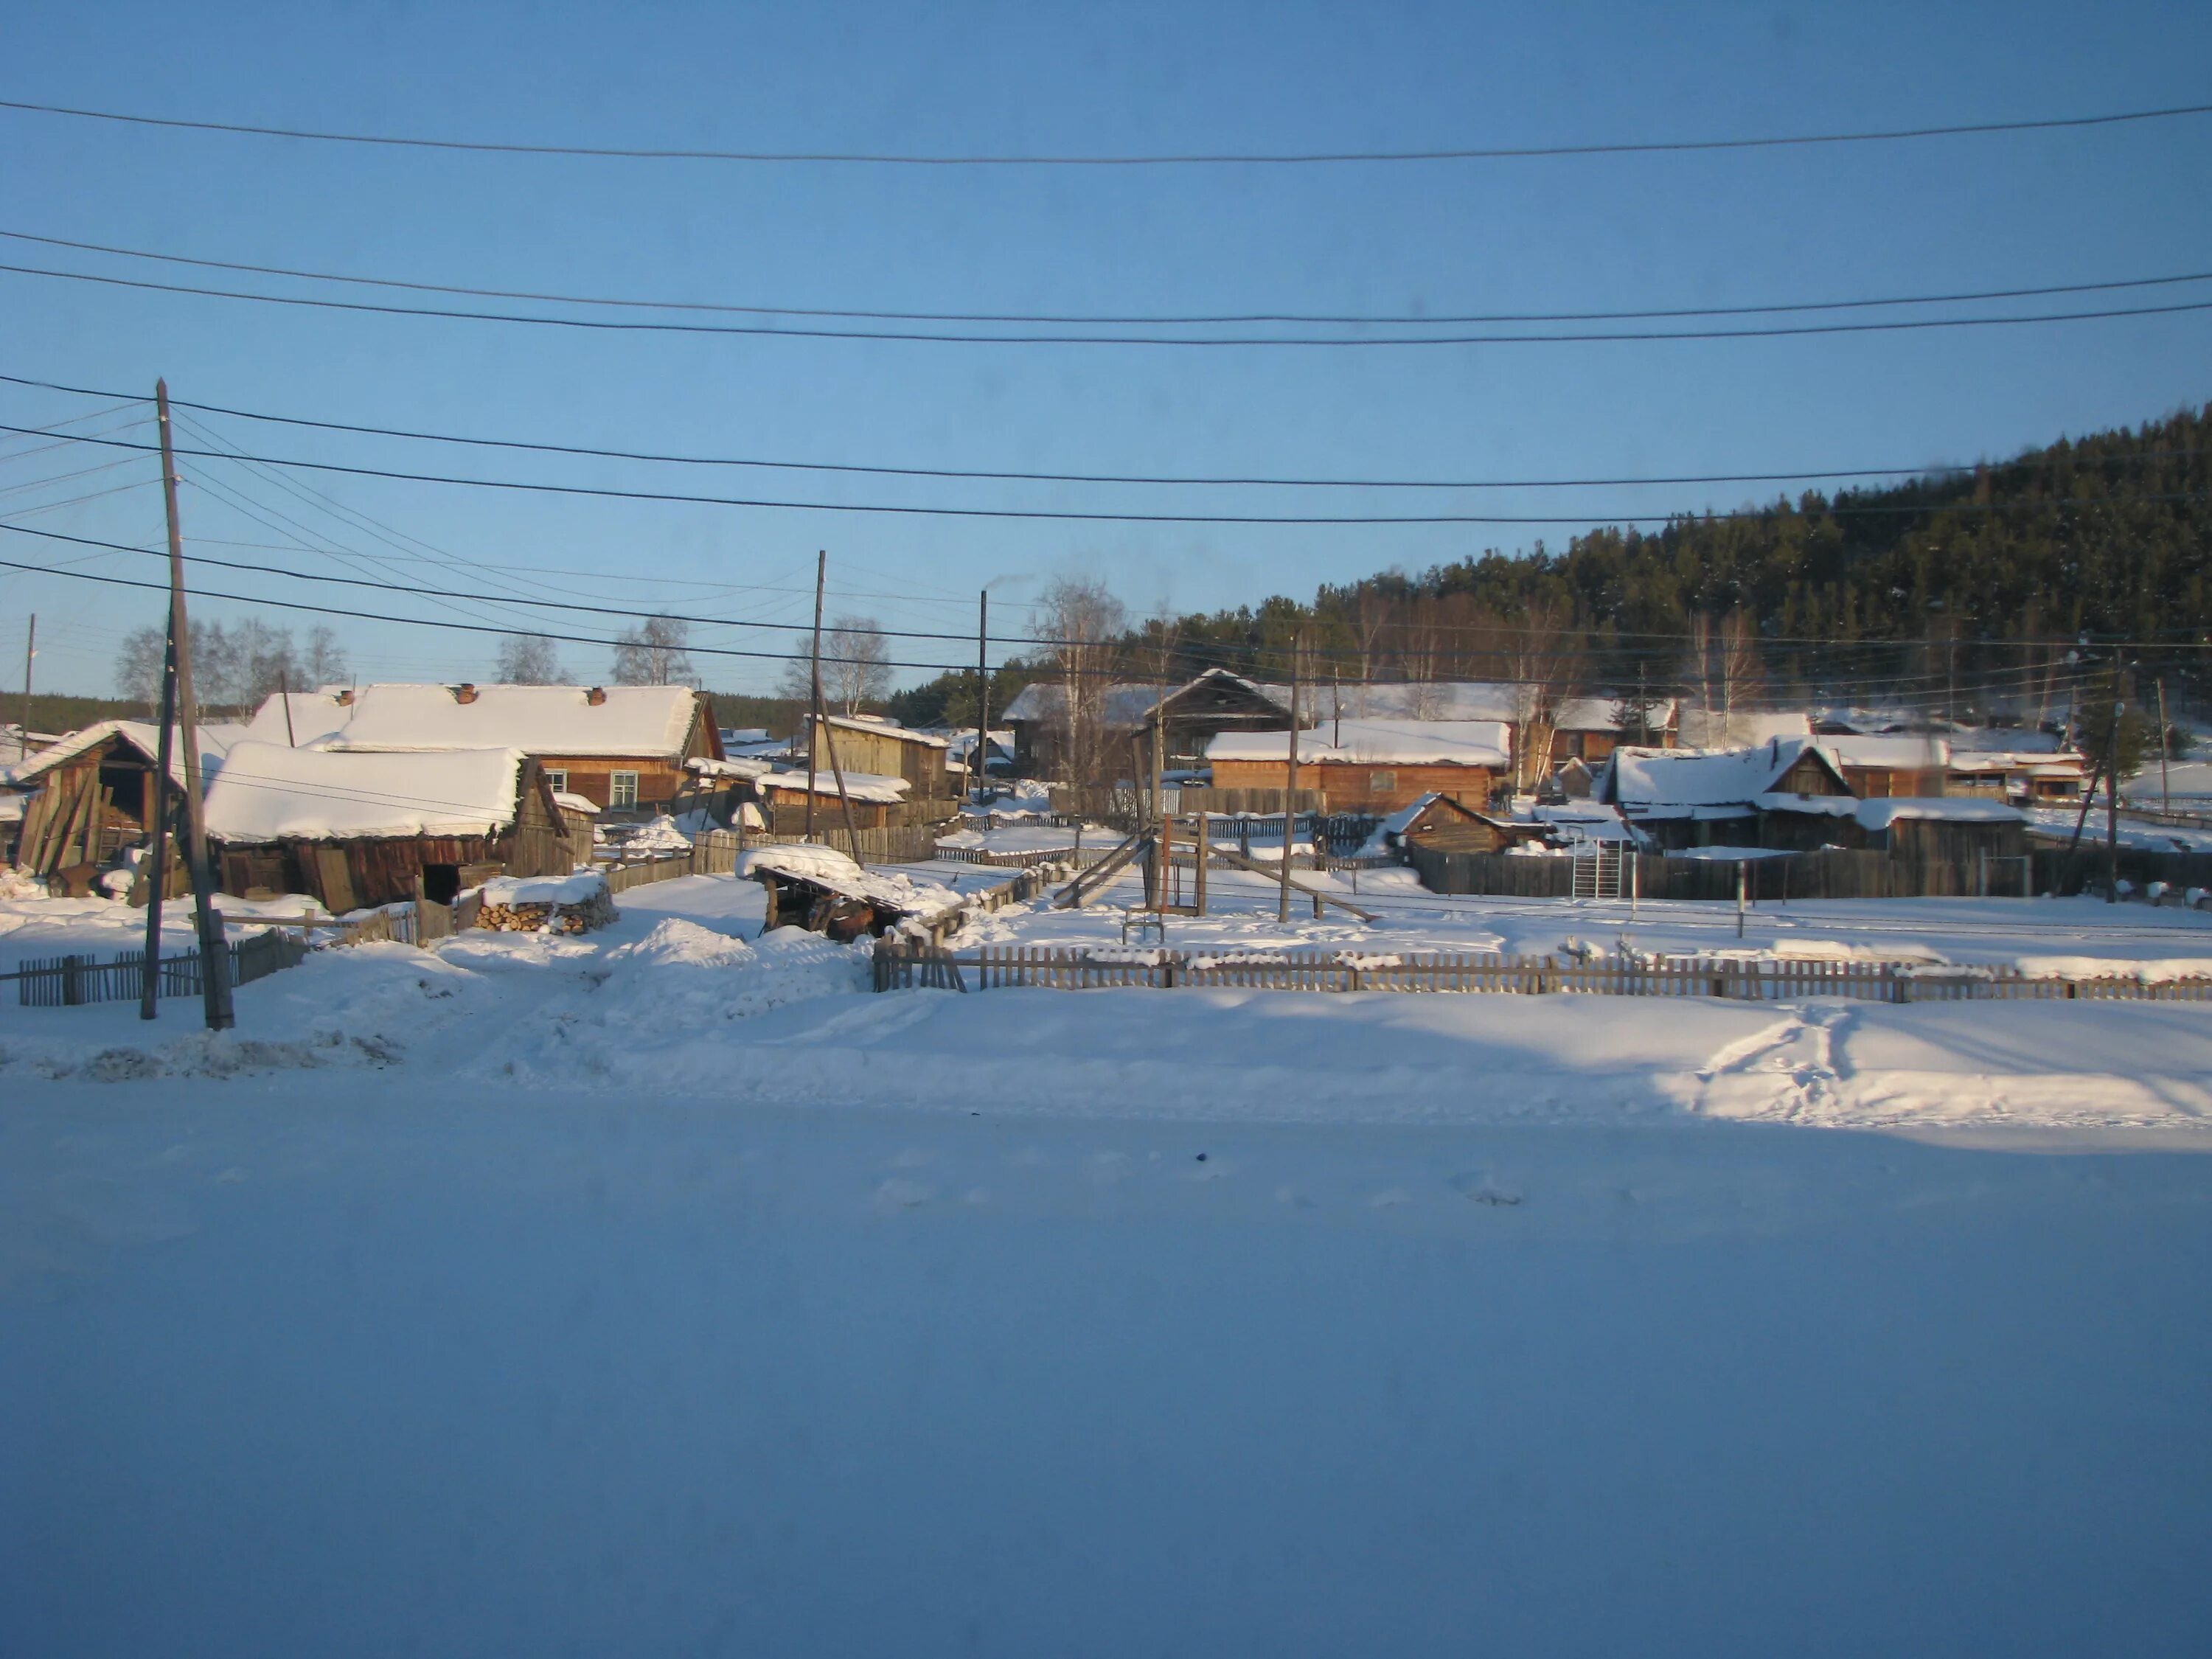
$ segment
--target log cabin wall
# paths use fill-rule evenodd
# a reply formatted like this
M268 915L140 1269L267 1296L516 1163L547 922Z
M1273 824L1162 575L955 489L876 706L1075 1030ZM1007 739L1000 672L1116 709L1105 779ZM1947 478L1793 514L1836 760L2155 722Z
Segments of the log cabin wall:
M1387 814L1408 805L1425 794L1437 793L1476 809L1488 805L1493 776L1488 767L1451 764L1389 766L1331 761L1300 763L1298 773L1301 792L1315 790L1326 811ZM1275 790L1279 796L1287 780L1285 763L1218 760L1212 764L1214 789Z

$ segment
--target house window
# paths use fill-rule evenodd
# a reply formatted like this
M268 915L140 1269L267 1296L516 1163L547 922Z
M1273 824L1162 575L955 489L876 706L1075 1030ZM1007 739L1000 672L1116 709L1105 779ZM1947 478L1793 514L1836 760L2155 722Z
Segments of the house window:
M1398 784L1395 771L1377 771L1370 774L1370 793L1382 793L1395 791Z
M568 772L565 768L544 768L544 775L552 791L556 793L566 793L568 789Z
M638 801L639 773L633 771L617 771L611 772L610 779L610 805L617 809L635 807Z

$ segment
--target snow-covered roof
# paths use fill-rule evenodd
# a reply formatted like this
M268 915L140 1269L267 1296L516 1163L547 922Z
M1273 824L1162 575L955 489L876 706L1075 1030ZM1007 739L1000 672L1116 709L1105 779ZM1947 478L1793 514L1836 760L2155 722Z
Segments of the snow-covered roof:
M1501 768L1508 764L1511 729L1501 722L1488 720L1431 721L1346 718L1299 734L1298 757L1302 763L1333 763L1378 765L1452 764ZM1286 762L1291 733L1284 732L1224 732L1212 738L1206 750L1208 761Z
M1310 684L1302 689L1302 708L1307 718L1328 721L1340 712L1349 719L1449 723L1469 721L1517 722L1525 712L1523 694L1514 684L1483 681L1429 681L1348 685ZM1158 699L1180 688L1121 682L1109 688L1103 697L1103 724L1113 729L1133 729L1142 725ZM1619 699L1607 695L1564 698L1555 713L1554 726L1560 730L1619 731ZM1011 722L1056 719L1065 704L1065 687L1047 679L1023 688L1001 716ZM1213 669L1200 678L1227 681L1249 690L1288 714L1292 696L1288 684L1258 681ZM1677 714L1674 699L1654 700L1649 720L1656 728L1670 726Z
M442 684L380 684L357 689L349 705L340 702L342 686L292 695L293 734L301 747L398 752L506 746L538 755L675 757L681 754L695 719L698 694L682 686L611 686L597 689L599 702L582 686L476 684L472 702L458 702L456 687ZM250 724L255 741L284 742L284 705L280 693L265 701Z
M1857 801L1855 814L1861 826L1873 832L1886 830L1897 819L1919 819L1984 823L2027 823L2026 816L2015 808L1994 800L1968 798L1919 798L1900 797Z
M157 760L160 730L156 723L107 719L67 735L16 765L0 768L0 782L23 784L33 782L47 772L106 742L111 738L120 738L149 763ZM210 775L226 754L240 727L229 724L202 725L197 728L204 778ZM185 776L180 743L172 742L171 776L181 787Z
M848 857L828 846L801 842L764 848L747 855L742 874L757 879L763 874L776 874L811 883L847 897L863 900L908 915L926 915L957 902L957 895L946 888L917 883L898 873L866 870Z
M1949 745L1942 738L1936 737L1849 734L1824 736L1819 742L1841 766L1899 769L1933 769L1946 766L1951 758Z
M1811 730L1810 718L1803 712L1725 711L1685 704L1679 711L1679 738L1684 748L1717 750L1764 744L1771 739L1809 736Z
M1954 750L1948 769L1954 773L1976 774L2019 772L2028 776L2072 776L2082 775L2087 765L2086 757L2077 754L2042 751L2004 751L1978 750L1962 753Z
M855 801L894 804L903 799L911 786L904 778L858 772L848 769L842 772L847 797ZM809 793L809 774L799 769L771 771L757 780L759 788L779 789L801 793ZM838 778L834 771L818 771L813 774L813 794L835 798L838 795Z
M685 761L686 769L702 777L749 781L762 777L775 769L772 762L766 759L744 757L720 761L702 757L693 757Z
M234 745L206 794L205 812L210 836L233 843L258 843L292 838L323 840L490 834L514 823L522 752L512 748L374 753L302 748L247 740Z
M764 743L769 740L769 732L764 728L720 728L720 735L726 750L731 746L738 744Z
M1954 761L1971 752L2026 755L2033 754L2054 755L2063 749L2063 741L2058 734L2026 727L1958 728L1949 735L1948 742Z
M602 811L599 805L586 797L567 792L554 792L552 798L556 806L562 810L595 816Z
M1809 738L1778 738L1758 746L1710 751L1656 749L1626 746L1614 750L1610 760L1613 799L1626 808L1649 815L1652 808L1729 806L1743 810L1759 799L1812 746Z

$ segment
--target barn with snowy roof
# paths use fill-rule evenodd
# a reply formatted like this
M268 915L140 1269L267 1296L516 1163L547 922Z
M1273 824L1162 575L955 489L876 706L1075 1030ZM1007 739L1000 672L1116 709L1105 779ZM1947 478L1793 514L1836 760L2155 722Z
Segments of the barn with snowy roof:
M471 749L397 753L305 748L247 740L234 744L205 796L205 817L222 890L246 897L293 892L311 894L335 914L420 896L449 903L459 891L494 876L565 876L589 853L588 830L580 849L565 825L545 769L515 748Z

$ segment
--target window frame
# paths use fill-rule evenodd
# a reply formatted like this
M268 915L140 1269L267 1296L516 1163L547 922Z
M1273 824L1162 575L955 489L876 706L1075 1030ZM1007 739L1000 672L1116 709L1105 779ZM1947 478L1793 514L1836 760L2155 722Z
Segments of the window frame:
M638 806L641 774L635 770L613 770L609 774L609 806L613 809L633 809Z
M568 793L568 769L562 767L544 767L543 770L551 790L556 793Z

